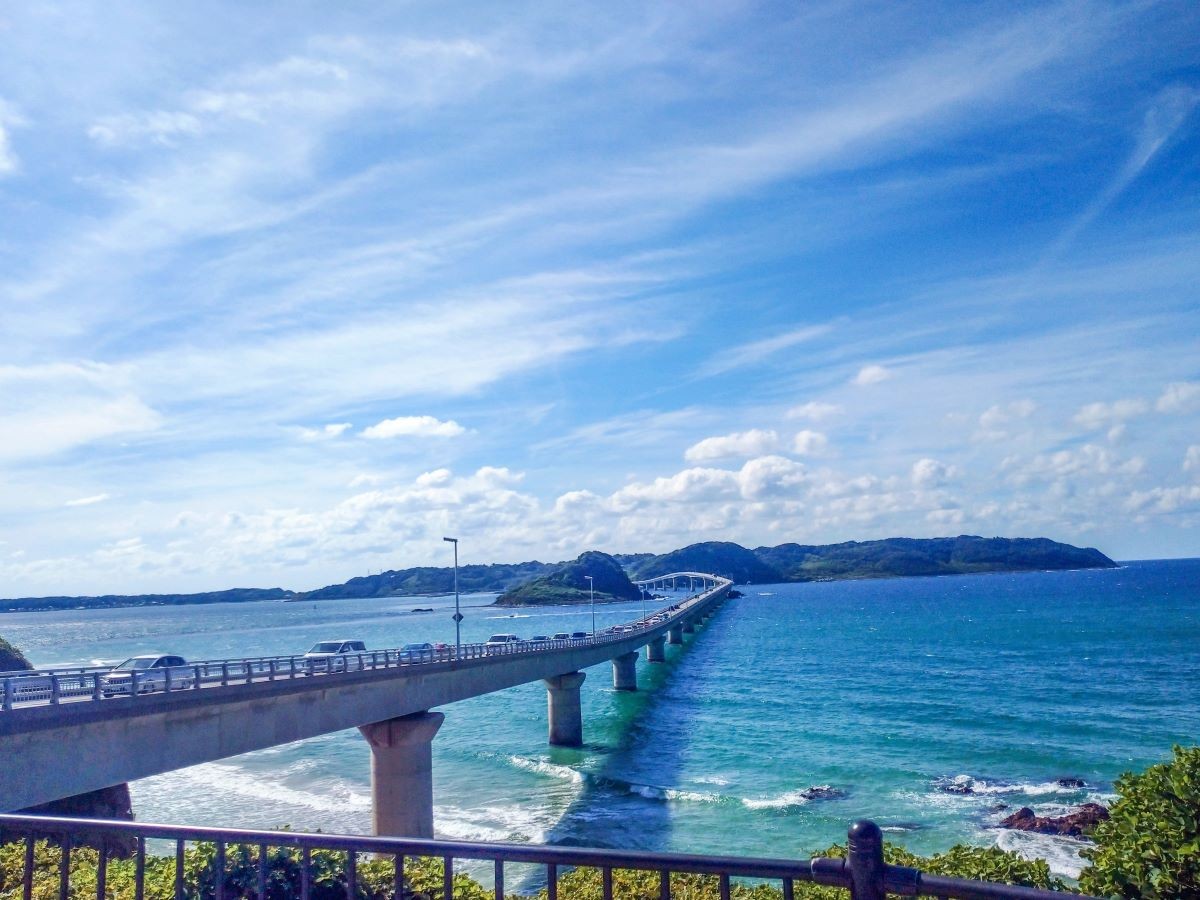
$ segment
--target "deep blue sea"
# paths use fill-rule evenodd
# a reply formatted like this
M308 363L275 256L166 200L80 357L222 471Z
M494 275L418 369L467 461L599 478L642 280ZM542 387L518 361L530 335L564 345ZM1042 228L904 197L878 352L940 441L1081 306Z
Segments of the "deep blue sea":
M445 837L599 845L803 857L843 838L850 820L872 816L895 841L921 853L963 842L1000 845L1047 858L1059 873L1077 872L1075 841L996 830L996 821L1023 804L1049 815L1086 800L1107 799L1116 776L1166 758L1172 745L1200 743L1200 559L1130 563L1112 570L747 586L682 648L671 647L666 665L639 664L640 692L614 693L608 664L588 670L584 688L585 748L577 750L548 747L545 690L539 682L443 708L447 719L434 744L436 828ZM116 661L140 652L170 651L192 659L301 652L320 638L361 638L377 649L420 640L453 640L452 598L391 598L0 615L0 631L40 666ZM149 778L133 785L135 809L141 820L369 832L369 750L355 730ZM557 608L517 613L487 607L491 596L464 597L463 640L478 640L497 630L531 634L590 628L588 608ZM600 626L640 615L640 604L597 606ZM1083 789L1059 786L1064 777L1085 779Z

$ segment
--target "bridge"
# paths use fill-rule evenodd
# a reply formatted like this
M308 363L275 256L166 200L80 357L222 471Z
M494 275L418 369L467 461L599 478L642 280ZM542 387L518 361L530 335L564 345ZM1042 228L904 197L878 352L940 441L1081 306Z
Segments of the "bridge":
M0 756L11 763L0 776L0 812L20 809L189 766L356 727L370 744L373 823L375 834L427 838L433 835L432 742L445 717L433 708L540 679L547 687L550 744L580 747L583 737L580 691L586 668L611 661L614 689L636 690L638 653L644 646L648 663L665 662L665 644L680 644L726 600L733 582L710 574L680 571L637 583L644 594L685 581L695 593L639 619L581 639L524 642L502 645L471 644L429 651L379 650L316 661L294 656L213 660L146 673L134 672L126 692L106 697L108 668L82 668L0 673Z

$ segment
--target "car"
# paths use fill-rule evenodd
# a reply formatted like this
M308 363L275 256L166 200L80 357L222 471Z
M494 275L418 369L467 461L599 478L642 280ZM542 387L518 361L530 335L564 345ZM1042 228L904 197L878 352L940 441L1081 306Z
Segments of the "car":
M584 640L588 639L591 635L587 632L580 631L576 631L571 633L570 638L572 640Z
M550 637L546 635L535 635L530 638L530 642L546 642L550 640Z
M555 633L552 637L552 640L558 641L563 640L571 640L571 635L566 632Z
M360 668L362 664L358 655L366 652L365 642L358 640L334 640L319 642L303 655L310 671L344 671Z
M398 653L399 661L408 662L415 662L428 661L434 659L435 655L435 648L433 644L428 642L420 642L418 643L409 643L402 646Z
M498 633L489 637L485 644L486 652L501 652L523 642L519 636L509 633Z
M169 654L147 654L126 659L101 678L101 692L106 698L121 694L132 694L136 676L137 693L171 690L191 689L195 684L194 673L183 657Z

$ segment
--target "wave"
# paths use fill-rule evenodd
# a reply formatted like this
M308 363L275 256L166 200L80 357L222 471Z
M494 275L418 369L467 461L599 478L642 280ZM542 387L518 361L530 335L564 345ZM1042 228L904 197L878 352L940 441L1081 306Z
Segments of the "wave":
M507 761L517 768L539 774L545 775L574 783L582 783L586 777L584 773L565 765L552 763L548 761L518 756L508 756Z
M168 785L171 781L182 782L176 795L186 795L189 791L188 784L205 792L216 791L270 804L295 807L325 813L370 812L372 807L371 797L349 782L336 778L322 779L312 782L312 790L303 790L290 787L279 778L293 772L291 766L269 778L262 773L223 763L206 763L154 777L153 781ZM298 774L310 767L302 760L293 773Z
M1004 850L1016 853L1023 858L1031 860L1042 859L1046 861L1052 872L1056 875L1077 879L1086 862L1079 856L1079 851L1088 846L1088 843L1068 837L1030 832L1003 830L996 836L996 846Z
M967 796L976 795L1019 795L1032 796L1065 795L1077 795L1093 786L1081 781L1074 783L1069 779L1044 782L1011 782L999 780L988 780L964 774L953 776L940 777L933 781L933 786L942 793Z
M814 800L833 799L845 796L845 792L827 785L818 785L803 789L790 791L778 796L770 798L745 798L740 801L746 807L752 809L781 809L806 805Z
M571 767L546 760L519 756L508 756L503 759L516 768L575 784L592 784L653 800L690 803L739 803L750 809L779 809L806 804L814 800L829 799L845 796L844 792L828 785L819 785L790 791L776 797L764 798L747 798L733 797L713 792L690 790L633 781L611 776L585 772ZM711 775L707 780L719 784L727 784L724 780ZM706 778L702 777L695 780L705 782Z

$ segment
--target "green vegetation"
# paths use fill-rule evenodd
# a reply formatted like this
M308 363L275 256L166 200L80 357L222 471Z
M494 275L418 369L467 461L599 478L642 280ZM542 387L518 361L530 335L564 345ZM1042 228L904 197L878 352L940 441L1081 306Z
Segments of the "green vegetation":
M925 539L893 538L884 540L817 546L791 544L757 548L755 554L780 573L783 581L800 581L908 576L926 576L1007 571L1028 571L1115 567L1115 563L1097 550L1079 548L1041 538L1030 539L990 538L964 535L956 537Z
M931 857L918 857L892 845L885 845L885 857L893 864L914 866L931 873L1062 890L1064 884L1051 876L1044 861L1025 861L1013 854L991 848L958 847ZM213 897L217 874L215 845L201 842L184 852L183 897L189 900ZM276 847L267 849L267 900L291 900L301 895L300 851ZM223 882L226 897L257 897L258 846L232 845L226 848ZM327 850L312 851L311 900L346 900L346 854ZM438 858L405 858L403 900L443 900L443 862ZM361 857L356 862L357 897L361 900L394 900L394 864L390 858ZM62 850L45 841L38 841L34 853L33 900L57 900ZM97 895L98 852L87 847L74 849L71 856L69 900L93 900ZM658 900L658 873L620 869L612 874L615 900ZM144 900L174 900L175 857L147 856L144 883ZM564 900L602 900L602 873L595 868L578 868L561 874L557 894ZM24 841L0 845L0 900L21 900ZM676 874L671 878L672 896L678 900L719 900L719 882L715 876ZM133 859L109 859L106 874L106 900L133 900L135 889L135 871ZM454 875L451 900L492 900L492 892L462 873ZM782 900L782 889L771 884L747 885L734 883L730 895L737 900ZM846 891L796 882L795 896L804 900L846 900ZM844 856L845 848L836 846L819 855ZM533 897L537 900L549 900L545 888Z
M1142 774L1125 773L1114 785L1119 798L1110 810L1110 819L1098 825L1093 834L1095 846L1083 852L1091 864L1081 875L1080 884L1085 893L1126 898L1163 898L1200 897L1200 747L1174 747L1172 761L1152 766Z
M551 605L576 602L589 602L592 589L587 576L593 579L595 599L600 601L635 600L641 598L641 592L630 580L619 562L613 557L597 551L587 551L571 562L548 574L508 590L495 601L495 605L510 606Z
M418 567L353 578L343 584L331 585L298 595L298 600L400 596L415 596L450 593L454 590L454 572L452 567ZM468 593L501 591L554 571L558 565L531 561L515 564L466 565L458 567L459 592Z
M33 668L22 652L0 636L0 672L26 670Z
M0 599L0 612L21 612L84 608L106 608L159 605L183 605L278 600L293 596L292 592L281 589L236 588L222 591L184 594L112 595L71 597L62 596L31 598Z

